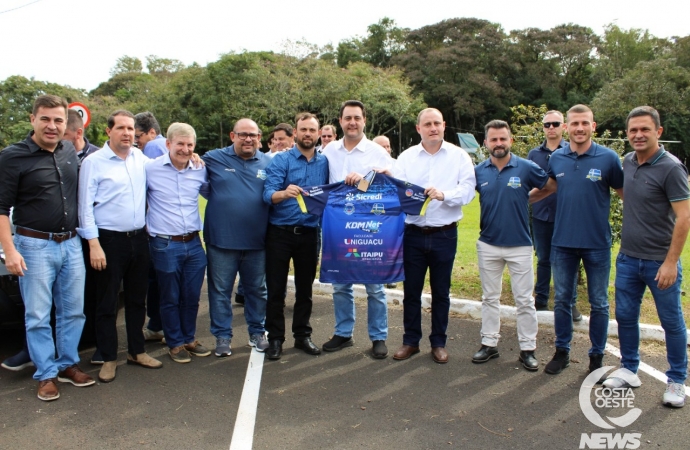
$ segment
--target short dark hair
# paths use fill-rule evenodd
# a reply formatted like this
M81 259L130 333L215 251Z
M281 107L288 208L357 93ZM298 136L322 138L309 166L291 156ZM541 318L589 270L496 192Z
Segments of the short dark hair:
M40 107L51 108L62 107L65 109L65 113L67 114L68 104L66 100L61 97L55 95L45 94L47 95L42 95L36 98L33 105L32 113L35 117Z
M488 133L489 129L503 129L503 128L507 129L510 135L512 136L512 135L509 124L506 122L502 120L492 120L485 125L485 136L489 134Z
M640 106L633 109L628 115L626 119L626 128L627 130L629 119L636 117L647 116L651 117L657 130L661 125L660 115L656 109L652 107L648 106Z
M280 124L276 125L272 131L272 133L274 133L278 131L284 131L288 137L292 137L294 132L292 126L286 123L278 123Z
M150 112L146 111L146 112L139 113L134 117L135 121L135 128L141 131L147 132L153 128L157 135L161 134L161 129L159 124L154 115Z
M73 109L68 109L67 114L68 112L67 128L71 131L75 131L79 129L84 127L84 122L82 117L80 113Z
M110 130L114 127L115 123L115 117L119 116L123 116L128 117L134 119L135 117L131 112L121 109L123 110L118 110L112 113L109 117L107 121L107 126Z
M593 113L592 110L586 105L582 104L578 104L573 106L567 111L567 116L571 113L591 113L593 117Z
M355 100L349 100L344 102L343 102L340 108L339 113L339 118L342 118L344 109L349 106L354 107L358 107L361 109L363 118L366 118L366 110L364 105L361 101Z
M302 112L304 113L299 113L296 117L296 126L301 121L312 119L316 120L317 124L317 128L319 128L320 124L320 123L317 116L311 113L307 112Z

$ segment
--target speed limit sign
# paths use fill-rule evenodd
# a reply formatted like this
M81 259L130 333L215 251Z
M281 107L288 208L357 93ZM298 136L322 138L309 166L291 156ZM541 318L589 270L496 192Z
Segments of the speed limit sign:
M85 129L89 125L91 117L89 109L83 104L79 102L74 102L68 105L69 109L73 109L73 110L77 111L83 120L84 126Z

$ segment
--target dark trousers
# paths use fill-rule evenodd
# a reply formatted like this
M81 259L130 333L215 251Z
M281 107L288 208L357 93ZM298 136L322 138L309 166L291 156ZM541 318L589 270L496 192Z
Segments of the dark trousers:
M445 347L447 338L446 334L450 304L449 295L453 265L457 247L457 229L444 230L431 234L423 234L419 228L407 226L405 230L403 243L405 279L404 284L404 329L403 344L418 347L422 336L421 313L421 300L427 268L429 270L431 291L432 291L431 332L429 339L432 347Z
M97 298L97 285L95 279L96 271L91 265L89 244L87 240L82 239L82 246L85 268L85 281L84 304L84 313L86 318L80 344L84 346L94 345L96 341L96 332L95 325Z
M143 330L146 313L145 299L147 291L150 260L149 252L148 237L144 230L140 230L136 235L128 236L124 233L99 229L99 240L106 257L106 270L96 271L97 295L96 328L97 345L105 361L115 361L117 357L118 343L116 323L118 296L121 282L123 283L126 327L129 354L133 356L145 352Z
M318 229L309 229L300 234L269 225L266 238L266 279L268 299L267 303L265 329L267 330L269 340L285 341L285 322L284 311L286 294L287 280L291 258L293 262L296 296L293 315L292 331L295 338L311 337L312 329L309 321L312 309L312 285L315 279L318 255Z
M544 307L547 306L550 294L551 270L551 263L550 259L551 249L551 244L554 228L554 223L532 218L532 228L537 259L537 269L535 287L535 305Z
M149 319L147 326L148 329L152 331L161 332L163 328L160 309L160 292L156 272L152 263L149 270L148 287L146 299L146 303L147 315Z

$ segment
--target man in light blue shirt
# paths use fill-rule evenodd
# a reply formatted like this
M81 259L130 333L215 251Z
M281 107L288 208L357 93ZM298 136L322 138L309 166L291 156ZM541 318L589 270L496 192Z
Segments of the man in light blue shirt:
M296 293L292 329L296 347L314 356L322 352L311 340L312 329L309 322L312 308L312 285L315 278L319 251L319 216L302 213L296 198L302 193L300 186L313 186L326 184L328 180L328 160L314 149L318 139L319 121L313 114L305 113L297 118L295 147L276 155L266 169L267 178L264 186L263 199L267 205L271 205L266 242L266 254L271 256L266 259L266 277L268 298L266 314L266 326L269 342L266 358L274 360L280 359L285 338L285 321L284 312L287 280L291 259L294 266Z
M140 113L135 116L135 144L148 158L153 159L169 152L166 145L166 138L162 136L160 126L153 114L147 111Z
M261 133L256 123L249 119L239 119L230 134L233 144L229 147L205 152L203 159L207 166L210 184L210 192L205 213L204 236L208 254L208 288L211 332L216 338L216 356L225 357L231 355L232 319L231 294L236 277L239 272L244 290L244 313L249 335L249 344L262 352L268 347L264 329L267 297L265 277L265 243L269 206L262 199L266 174L265 170L271 159L259 150Z
M83 161L79 176L78 207L80 227L77 232L89 242L90 262L96 273L97 295L96 330L97 344L104 362L98 378L103 382L114 381L117 362L118 343L116 323L118 294L120 285L124 279L125 314L128 349L127 364L135 364L150 368L159 368L163 364L145 353L143 329L145 317L145 301L148 282L149 256L148 240L145 231L146 179L145 166L148 160L139 149L132 147L134 140L134 117L129 111L119 110L110 115L106 131L110 139L102 149Z
M160 294L160 312L163 330L171 359L179 363L191 362L190 354L197 356L208 356L211 352L195 339L196 325L201 289L203 284L207 260L199 235L201 228L198 199L199 195L208 196L208 181L205 167L194 167L191 161L197 136L190 125L182 123L172 123L168 129L166 142L169 152L146 165L147 195L148 202L147 229L150 236L150 252Z

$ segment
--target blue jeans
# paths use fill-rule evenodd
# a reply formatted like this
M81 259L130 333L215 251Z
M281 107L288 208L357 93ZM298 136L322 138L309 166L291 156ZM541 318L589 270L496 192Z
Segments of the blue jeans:
M195 342L196 325L201 289L203 284L207 260L199 236L197 236L189 242L178 242L158 237L150 237L150 250L151 262L156 274L158 289L160 296L160 315L163 329L168 347L172 348Z
M551 244L554 228L554 223L532 218L532 228L537 259L537 267L536 280L534 288L535 294L535 304L538 308L547 306L550 294L551 270L550 253L551 255Z
M76 237L60 243L54 241L28 237L15 234L14 243L17 250L23 256L27 269L19 280L19 285L25 308L26 335L30 356L36 367L33 378L40 381L56 377L58 372L79 362L78 347L85 320L84 309L84 294L85 270L80 238ZM56 321L54 342L50 321L53 302L55 306Z
M639 325L640 307L645 288L648 287L654 299L661 325L665 332L667 358L670 368L666 373L667 377L677 383L684 383L687 377L687 333L680 301L682 270L680 260L677 265L678 275L676 282L664 291L658 288L655 278L663 261L645 260L632 257L619 253L616 262L615 296L616 302L615 312L619 334L622 366L636 374L640 363L639 349L640 332Z
M554 319L556 338L555 346L569 351L573 333L572 314L572 307L574 302L580 263L582 261L587 278L588 297L591 307L589 330L589 334L592 345L588 355L603 354L606 343L609 317L608 289L611 261L611 248L601 249L583 249L552 246L551 263L554 280L555 296Z
M432 295L431 332L429 339L432 347L445 347L447 338L446 332L447 328L450 303L449 295L453 265L457 247L457 229L446 230L431 234L423 234L419 228L406 226L403 243L405 279L404 284L404 329L403 344L418 347L422 336L421 315L421 300L427 268L429 270Z
M266 250L230 250L207 244L208 262L208 290L211 325L210 330L213 335L218 338L231 339L233 335L232 330L232 322L233 314L231 300L234 284L238 271L242 282L245 298L244 314L250 335L264 333L267 298L265 268Z
M368 309L368 330L369 336L372 341L379 340L387 340L388 326L387 303L384 288L382 284L364 284L367 293ZM333 284L333 296L335 316L335 335L343 337L351 337L353 333L355 322L355 304L352 284Z

